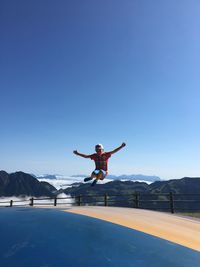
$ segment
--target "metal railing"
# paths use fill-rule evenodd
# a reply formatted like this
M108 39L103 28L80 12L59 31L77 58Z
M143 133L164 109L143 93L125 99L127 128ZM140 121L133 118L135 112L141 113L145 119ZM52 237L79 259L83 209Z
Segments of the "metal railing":
M82 206L89 205L104 206L127 207L154 210L165 211L173 213L176 212L200 212L200 194L177 194L171 193L153 194L137 193L135 192L131 194L118 194L88 195L77 195L61 198L62 197L46 198L31 198L27 200L13 200L0 202L1 207L26 206L44 206L48 205L55 206L63 205L72 206Z

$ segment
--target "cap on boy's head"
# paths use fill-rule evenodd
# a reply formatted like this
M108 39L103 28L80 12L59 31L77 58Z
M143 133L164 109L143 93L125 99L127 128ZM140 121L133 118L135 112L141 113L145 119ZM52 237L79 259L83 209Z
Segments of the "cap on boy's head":
M102 144L97 144L95 147L95 149L104 149Z

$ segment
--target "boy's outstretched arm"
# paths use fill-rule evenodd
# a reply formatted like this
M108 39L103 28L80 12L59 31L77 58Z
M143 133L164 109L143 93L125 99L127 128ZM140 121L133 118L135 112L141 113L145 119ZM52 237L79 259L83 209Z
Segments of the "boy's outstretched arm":
M90 155L87 155L80 153L76 150L75 150L72 152L76 155L86 158L90 158Z
M113 154L117 152L122 149L122 148L126 146L126 143L122 143L122 145L112 151L109 152L112 154Z

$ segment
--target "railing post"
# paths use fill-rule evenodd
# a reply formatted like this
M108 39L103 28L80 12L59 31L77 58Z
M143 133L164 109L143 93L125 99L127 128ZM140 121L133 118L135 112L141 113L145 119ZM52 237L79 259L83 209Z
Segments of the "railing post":
M33 206L34 202L34 198L32 198L34 197L30 198L30 204L28 205Z
M170 210L173 215L174 212L174 203L173 194L174 193L170 192L170 197L169 195L170 199Z
M106 193L104 196L104 205L107 206L108 206L108 197Z
M14 206L13 205L13 200L10 200L10 207Z
M139 195L136 191L135 196L135 208L139 208Z
M76 198L78 198L78 202L77 200L78 203L78 206L81 206L81 195L80 195Z
M57 204L57 197L55 197L54 200L54 206L58 205Z

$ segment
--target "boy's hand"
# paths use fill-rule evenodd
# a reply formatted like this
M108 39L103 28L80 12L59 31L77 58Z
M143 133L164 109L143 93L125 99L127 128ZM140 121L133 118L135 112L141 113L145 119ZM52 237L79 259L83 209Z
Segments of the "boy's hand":
M75 150L72 152L76 155L78 155L78 151L76 150Z
M126 145L126 143L122 143L121 147L125 147Z

